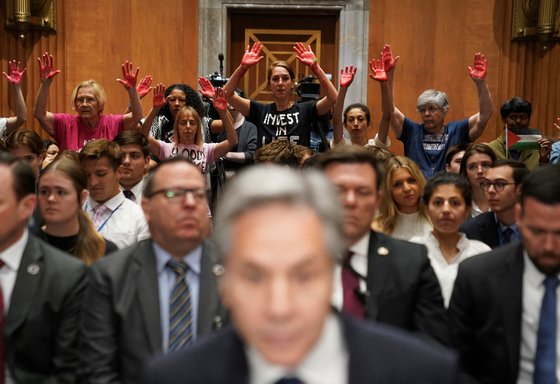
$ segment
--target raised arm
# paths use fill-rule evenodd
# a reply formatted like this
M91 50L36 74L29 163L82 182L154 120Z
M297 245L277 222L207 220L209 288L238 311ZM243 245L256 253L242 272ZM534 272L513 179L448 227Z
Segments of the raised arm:
M338 93L335 87L327 77L324 71L320 66L316 57L310 46L306 48L303 43L298 42L294 47L299 61L310 68L313 73L318 79L322 89L326 92L326 97L324 97L318 101L316 107L318 115L323 115L327 113L335 103L337 99Z
M215 91L215 97L211 101L214 107L218 113L223 123L226 133L226 140L217 143L214 152L214 157L217 159L224 156L233 148L238 144L238 138L234 127L232 115L227 110L228 103L226 99L225 91L221 88L217 88Z
M391 50L390 45L386 44L383 48L381 55L385 72L387 76L387 80L386 84L381 83L382 109L382 114L389 114L389 125L397 138L401 135L405 117L403 113L398 108L394 106L394 93L393 89L394 77L397 62L400 57L393 57ZM379 138L381 139L381 134L379 134Z
M341 69L340 76L340 87L337 99L334 105L333 116L333 141L334 145L339 144L343 139L343 110L345 99L349 86L352 84L357 68L352 66Z
M240 65L233 73L224 87L225 94L228 95L228 102L238 111L247 117L250 112L250 100L242 98L234 92L237 87L240 80L250 68L260 62L265 57L261 55L262 45L260 42L255 42L252 47L248 45L244 54Z
M16 103L16 117L7 117L6 133L8 134L18 128L26 122L27 118L27 110L21 88L21 80L27 68L20 70L20 62L13 61L9 61L9 74L2 72L2 74L8 81L12 90Z
M36 97L34 108L34 116L39 122L41 126L49 135L54 136L54 115L50 112L47 111L48 94L53 78L61 71L54 68L54 61L53 56L46 52L38 60L41 81L38 93Z
M382 115L379 124L377 136L377 140L385 146L388 146L388 132L393 110L394 108L392 104L392 95L389 91L388 78L387 74L385 70L385 66L382 54L381 59L372 59L369 63L372 71L369 75L372 79L379 82L382 96L381 99ZM388 68L391 68L389 63Z
M118 82L121 83L128 93L129 97L131 112L124 115L124 129L132 129L137 127L143 116L143 111L139 96L136 89L137 79L139 71L138 66L134 73L132 62L126 61L122 65L122 72L123 76L122 79L117 79Z
M487 71L487 61L482 53L476 53L474 59L474 65L468 67L469 74L475 83L477 88L479 103L479 112L469 118L469 137L471 141L474 141L481 136L493 112L493 106L491 96L485 79Z
M164 97L165 87L162 83L158 83L153 89L152 109L151 109L142 126L142 134L147 138L150 150L151 153L157 157L160 151L160 144L154 137L150 136L150 131L153 121L155 117L166 102Z

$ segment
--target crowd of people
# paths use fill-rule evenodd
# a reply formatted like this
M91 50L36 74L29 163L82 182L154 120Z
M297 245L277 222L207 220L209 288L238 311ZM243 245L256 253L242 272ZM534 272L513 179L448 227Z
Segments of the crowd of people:
M296 58L319 81L325 97L298 102L295 97L297 77L288 61L271 62L266 75L272 104L247 99L238 86L245 73L263 61L261 42L247 47L241 62L222 89L200 77L200 92L186 84L154 84L151 75L138 80L139 70L128 61L122 63L122 78L117 80L128 94L129 109L122 115L104 115L105 91L94 79L81 81L71 93L75 113L47 112L50 85L60 71L47 51L38 60L40 85L32 111L49 140L25 127L27 112L20 85L26 70L12 60L5 76L15 99L16 115L0 119L0 315L0 383L243 383L260 384L409 382L556 383L560 378L558 345L557 289L560 271L560 144L530 128L531 102L514 96L500 107L505 132L490 143L477 143L495 109L486 81L487 65L484 55L477 52L468 73L478 89L479 112L459 121L445 122L450 103L444 91L427 89L417 99L420 124L405 116L394 104L393 86L398 61L387 44L370 63L370 78L381 87L380 118L375 131L369 106L353 99L345 109L346 94L358 70L353 66L341 69L339 91L326 75L311 47L298 42L293 48ZM326 114L332 122L332 139L323 153L310 149L313 125ZM389 129L404 146L404 157L390 152ZM145 115L140 99L152 93L152 109ZM530 135L527 146L513 145ZM554 124L560 130L560 116Z

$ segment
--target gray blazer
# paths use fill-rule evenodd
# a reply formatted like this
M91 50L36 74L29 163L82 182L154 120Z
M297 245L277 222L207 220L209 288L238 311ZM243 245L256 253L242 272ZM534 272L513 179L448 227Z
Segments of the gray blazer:
M54 248L31 235L26 245L17 275L4 325L5 365L16 383L73 383L77 381L78 355L78 333L79 317L86 284L86 266L79 260Z
M80 350L81 364L81 376L86 383L139 383L144 360L162 352L162 343L158 281L155 256L151 239L147 239L117 252L95 263L91 268L89 285L85 295L81 325L81 346ZM225 317L225 311L219 300L216 277L213 270L216 263L211 243L204 242L201 268L197 331L199 338L222 326L222 322Z

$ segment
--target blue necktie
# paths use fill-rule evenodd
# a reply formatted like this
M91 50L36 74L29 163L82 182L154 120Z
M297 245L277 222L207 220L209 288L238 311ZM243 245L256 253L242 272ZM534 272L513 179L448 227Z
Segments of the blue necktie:
M185 275L188 269L187 264L179 260L171 259L166 265L171 268L176 275L174 286L170 298L169 321L169 332L168 351L170 352L181 348L192 343L192 311L191 296L189 287L185 280Z
M556 276L548 276L544 281L545 291L541 307L538 332L537 333L537 344L534 365L534 384L556 384L556 365L557 321L557 306L556 291L559 281Z
M508 244L511 242L511 238L514 232L512 228L510 227L508 227L504 229L502 233L503 239L503 244Z

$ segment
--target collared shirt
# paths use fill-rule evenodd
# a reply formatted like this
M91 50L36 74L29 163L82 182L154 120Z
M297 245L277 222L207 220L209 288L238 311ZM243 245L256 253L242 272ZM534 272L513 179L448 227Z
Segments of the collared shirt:
M4 251L0 253L0 258L5 264L0 270L0 285L2 289L2 293L4 302L4 314L7 314L10 304L12 294L23 255L29 236L28 230L25 228L23 235L17 241ZM0 374L4 374L4 384L15 384L6 364L5 366L4 372Z
M24 250L28 240L29 234L27 229L25 229L23 235L13 244L2 252L0 254L0 259L5 263L4 267L0 268L0 285L2 289L4 308L4 313L8 313L8 308L9 310L11 296L15 285L18 270L20 266Z
M498 228L498 233L499 237L500 245L505 245L504 232L507 228L509 228L513 230L513 232L510 237L510 242L516 241L521 239L521 235L517 224L513 224L509 226L503 225L498 219L496 215L495 214L495 218Z
M150 237L148 226L142 208L128 199L120 192L103 204L109 208L101 218L101 223L97 229L100 234L106 239L111 241L116 244L120 250L139 241ZM86 211L92 219L94 215L94 209L100 204L89 197L86 206Z
M254 349L249 346L246 349L248 360L251 384L272 384L284 377L297 377L306 384L343 384L348 382L348 364L349 356L345 344L341 323L335 315L331 314L326 318L320 337L302 362L296 368L292 369L269 363Z
M170 268L165 268L168 262L173 257L160 246L154 242L153 246L156 257L156 264L158 276L159 297L160 307L160 314L162 330L162 351L168 352L169 328L169 315L170 297L175 283L176 275ZM193 339L196 340L197 328L197 319L199 299L202 247L201 245L183 257L182 260L187 263L189 268L185 276L186 283L188 284L191 296L192 312L192 323Z
M130 200L137 204L141 204L142 196L143 192L144 182L144 177L143 179L131 188L130 190L133 194L132 198ZM120 190L124 191L125 189L122 185Z
M410 240L413 242L424 244L428 250L428 257L438 280L440 285L445 306L447 308L450 300L453 288L454 282L457 276L458 266L460 262L472 256L486 252L491 251L491 248L486 244L480 241L468 239L464 233L461 233L461 236L456 246L459 251L449 263L443 255L440 248L439 242L432 232L423 238L417 237Z
M366 235L349 248L353 255L350 261L351 266L355 272L364 277L367 277L368 263L368 252L370 236L371 231L368 231ZM336 265L334 273L335 273L333 288L332 305L336 308L340 310L342 309L343 300L342 269L341 265ZM367 289L367 285L365 279L360 279L360 291L365 292Z
M534 361L536 350L537 336L541 306L545 291L544 285L545 275L537 269L529 257L525 249L523 253L524 262L522 304L521 338L519 368L518 384L528 384L533 383ZM558 322L560 319L560 312L557 315L557 327L556 350L560 351L559 335L560 329L560 325ZM557 352L557 360L556 369L557 383L560 378L560 353ZM560 311L560 296L557 288L557 312Z

